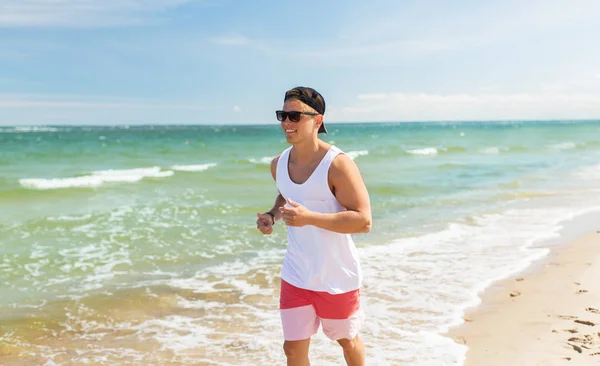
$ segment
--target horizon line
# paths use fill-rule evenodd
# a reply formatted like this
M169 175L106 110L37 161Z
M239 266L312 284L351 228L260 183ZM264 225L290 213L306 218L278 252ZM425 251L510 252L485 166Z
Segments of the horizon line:
M600 117L598 118L580 118L540 119L486 119L428 120L391 120L369 121L344 121L326 122L326 124L383 124L388 123L392 124L413 123L483 123L516 122L600 122ZM95 124L20 124L16 125L12 124L4 124L0 123L0 127L96 127L119 126L134 126L138 127L145 126L209 126L213 127L218 126L255 126L276 125L280 122L273 123L265 122L243 122L241 123L138 123L117 123Z

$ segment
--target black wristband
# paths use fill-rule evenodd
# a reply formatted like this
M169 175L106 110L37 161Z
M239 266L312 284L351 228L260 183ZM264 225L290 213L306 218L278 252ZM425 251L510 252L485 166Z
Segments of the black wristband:
M264 213L267 214L271 216L272 218L272 225L276 224L275 223L275 215L271 212L269 211Z

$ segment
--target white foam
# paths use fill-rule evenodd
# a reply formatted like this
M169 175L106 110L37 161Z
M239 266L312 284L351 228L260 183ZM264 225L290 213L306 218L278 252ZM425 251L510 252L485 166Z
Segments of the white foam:
M579 169L579 170L575 172L575 175L586 180L600 180L600 164L596 165L594 165Z
M561 143L550 145L549 148L555 150L568 150L576 148L576 144L572 142L563 142L565 143Z
M130 183L137 182L145 178L162 178L171 176L175 173L172 170L162 171L160 167L153 167L149 168L122 169L95 171L90 175L66 178L52 178L48 179L40 178L34 178L20 179L19 182L25 188L41 190L75 188L91 188L98 187L106 183Z
M406 150L406 152L413 155L430 156L437 155L439 151L435 148L431 147L426 147L428 148L414 149L410 150Z
M177 352L194 348L201 344L208 344L211 340L206 336L212 333L210 328L203 326L203 319L196 319L188 317L174 315L159 319L154 319L148 320L135 327L138 331L141 338L149 338L157 340L162 346L162 349L167 349Z
M91 176L84 176L86 177L70 178L63 178L41 179L20 179L19 182L23 187L31 189L47 190L48 189L73 188L88 187L97 187L103 184L103 182L100 178Z
M250 158L247 160L251 163L256 164L271 164L272 160L276 157L274 156L265 156L267 157L262 157L258 159L254 158Z
M212 167L214 167L218 165L215 163L206 163L208 164L194 165L175 165L170 168L173 170L178 171L195 172L199 172L204 171Z
M350 151L346 153L352 160L354 160L360 156L365 156L369 154L369 151L367 150L362 150L358 151Z
M77 221L82 221L90 219L93 216L90 214L84 214L86 215L79 216L75 216L63 215L56 217L47 217L46 219L49 221L53 221L57 222L64 221L68 222Z
M59 131L58 129L53 127L39 126L15 126L17 127L5 128L0 128L0 133L19 133L40 132L55 132Z
M482 153L487 154L499 154L500 152L499 148L495 147L489 147L481 150Z

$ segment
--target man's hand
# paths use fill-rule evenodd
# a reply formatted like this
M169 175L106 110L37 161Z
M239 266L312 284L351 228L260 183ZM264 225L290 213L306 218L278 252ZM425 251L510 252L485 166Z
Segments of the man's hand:
M307 208L296 202L295 202L288 198L287 203L289 207L285 206L278 208L282 214L282 218L286 225L291 226L299 227L307 225L312 214L312 211L308 210Z
M268 235L272 233L273 231L273 226L272 217L268 214L264 213L266 214L257 213L257 227L263 234Z

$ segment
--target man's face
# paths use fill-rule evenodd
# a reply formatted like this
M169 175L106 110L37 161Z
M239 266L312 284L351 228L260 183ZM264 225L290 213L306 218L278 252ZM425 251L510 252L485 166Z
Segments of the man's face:
M294 118L287 117L280 123L288 142L295 142L312 137L312 135L317 133L318 129L318 121L319 115L300 114L298 122L290 121ZM292 99L285 102L282 110L285 112L308 112L308 108L301 102L297 100Z

